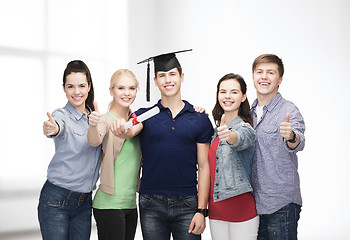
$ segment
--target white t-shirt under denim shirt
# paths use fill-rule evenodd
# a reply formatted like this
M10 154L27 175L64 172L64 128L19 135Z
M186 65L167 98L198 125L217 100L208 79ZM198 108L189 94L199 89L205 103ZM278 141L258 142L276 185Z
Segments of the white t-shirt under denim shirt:
M263 110L264 106L261 106L257 105L256 107L257 121L258 122L260 122L261 119L263 114Z

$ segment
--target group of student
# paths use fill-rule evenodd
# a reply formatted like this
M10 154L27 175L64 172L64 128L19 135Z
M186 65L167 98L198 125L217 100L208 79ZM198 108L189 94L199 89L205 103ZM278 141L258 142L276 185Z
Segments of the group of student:
M278 90L283 78L284 68L281 58L272 54L264 54L257 57L252 64L253 81L257 96L251 107L248 101L246 82L239 74L228 73L217 82L216 101L212 114L215 124L215 130L204 110L194 106L181 98L181 86L185 78L174 52L153 57L155 72L154 82L161 94L161 98L155 105L161 110L158 114L138 124L137 117L152 108L142 108L133 113L129 107L135 100L139 83L131 70L121 69L112 74L109 89L112 99L107 113L101 115L94 101L94 91L90 71L84 62L77 60L68 63L63 76L63 86L68 102L64 107L54 111L43 124L43 134L55 140L55 153L48 167L47 180L41 190L38 208L40 228L43 239L90 239L92 211L96 222L98 238L104 240L111 239L132 240L135 236L138 218L136 192L139 193L139 211L143 240L167 240L172 236L174 240L200 239L206 225L205 217L209 216L210 231L213 240L297 239L297 227L302 203L298 170L297 152L303 150L305 143L305 123L297 107L290 101L284 99ZM126 130L124 126L130 118L137 124ZM92 193L99 176L100 184L92 202Z

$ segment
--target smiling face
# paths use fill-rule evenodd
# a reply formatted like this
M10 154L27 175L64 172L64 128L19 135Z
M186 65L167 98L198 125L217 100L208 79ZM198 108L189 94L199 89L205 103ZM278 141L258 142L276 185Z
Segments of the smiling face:
M233 117L239 116L238 115L238 113L241 103L245 101L246 99L246 94L243 94L239 83L236 79L228 79L221 82L219 88L218 97L218 101L223 110L224 110L225 114L229 114Z
M154 79L156 85L159 89L161 93L162 96L167 97L171 97L180 95L181 83L183 82L184 78L183 72L180 76L180 74L177 68L174 68L166 72L160 71L159 71Z
M258 97L263 97L268 100L270 100L277 94L279 85L281 84L282 80L278 71L278 65L275 63L261 63L257 65L256 65L255 69L253 72L253 78L254 86L256 89Z
M64 85L63 87L66 94L66 96L70 104L76 108L79 111L83 113L85 112L85 102L88 96L90 89L85 73L77 72L73 72L66 76L66 80Z
M113 87L111 88L110 89L110 93L112 97L113 95L114 102L116 106L120 106L125 108L129 108L129 107L134 101L136 97L137 91L137 82L131 77L127 74L123 73L120 77L115 83Z

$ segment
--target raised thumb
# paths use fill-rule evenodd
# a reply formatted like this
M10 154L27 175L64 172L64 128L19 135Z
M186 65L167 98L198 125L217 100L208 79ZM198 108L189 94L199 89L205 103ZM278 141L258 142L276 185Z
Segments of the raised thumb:
M97 101L96 103L94 100L93 104L96 112L99 112Z
M285 121L287 122L290 122L290 117L288 112L286 115Z
M51 123L55 123L55 121L49 112L47 112L47 117L48 115L49 120Z
M221 126L225 125L225 120L226 118L224 113L221 118L220 126Z

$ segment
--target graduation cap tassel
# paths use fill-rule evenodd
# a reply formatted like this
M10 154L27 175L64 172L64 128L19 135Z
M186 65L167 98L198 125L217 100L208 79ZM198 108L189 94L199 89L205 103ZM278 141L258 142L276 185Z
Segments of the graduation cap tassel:
M149 103L150 101L150 65L148 61L147 66L147 79L146 94L146 98Z

